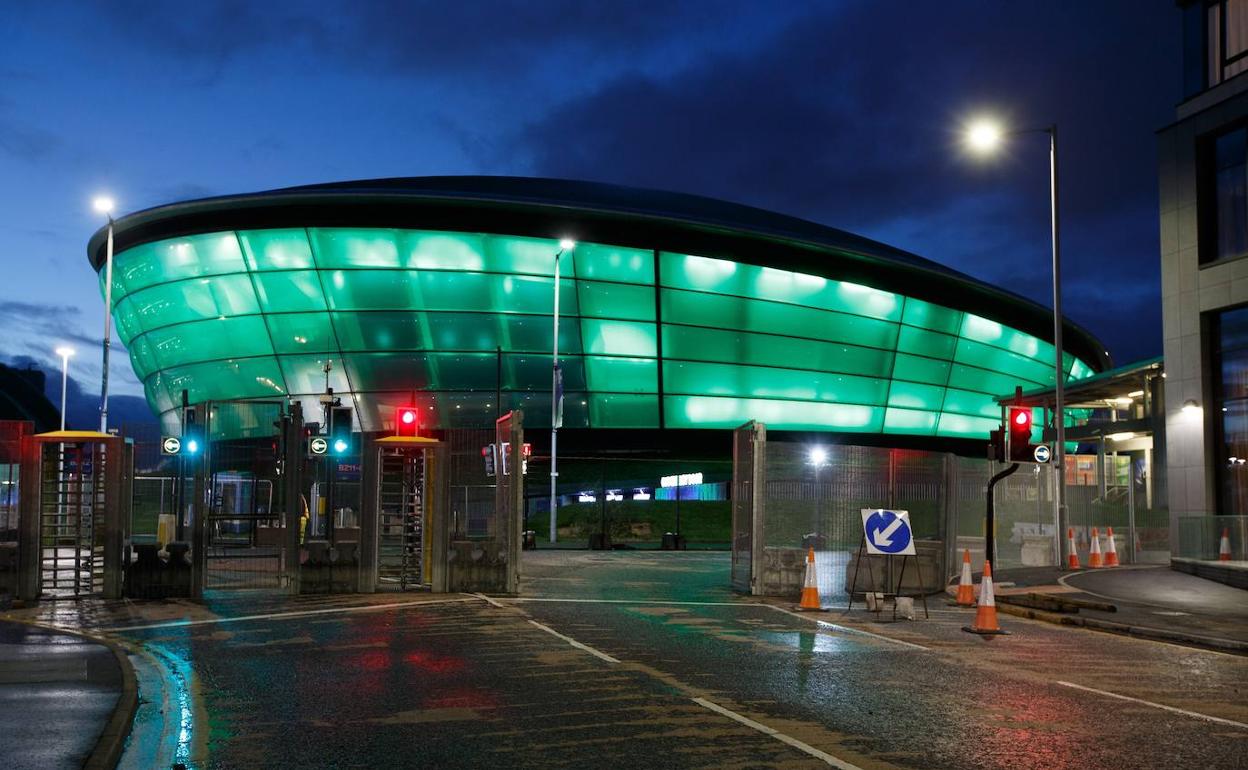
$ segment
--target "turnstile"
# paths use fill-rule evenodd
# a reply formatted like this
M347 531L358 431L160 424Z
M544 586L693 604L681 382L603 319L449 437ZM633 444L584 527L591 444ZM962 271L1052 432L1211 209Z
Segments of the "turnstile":
M132 447L118 436L88 431L58 431L23 437L19 529L19 561L18 596L25 600L94 596L120 598L122 585L122 563L130 511L126 480L131 475Z
M403 591L428 585L430 581L425 569L429 562L425 555L425 507L426 457L424 449L414 451L404 447L385 447L379 452L378 517L377 585L379 589L396 588Z

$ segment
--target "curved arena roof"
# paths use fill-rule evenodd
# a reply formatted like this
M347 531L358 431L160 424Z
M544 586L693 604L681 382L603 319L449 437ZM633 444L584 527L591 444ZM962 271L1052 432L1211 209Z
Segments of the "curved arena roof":
M552 273L558 238L570 235L579 245L561 262L560 343L567 427L727 427L755 417L775 428L982 438L998 418L994 395L1053 383L1052 313L1040 305L907 252L808 221L696 196L574 181L495 177L429 177L346 182L176 203L127 215L116 221L113 299L118 330L155 411L171 414L185 388L191 401L287 397L314 400L329 381L336 393L353 396L362 429L385 430L394 405L416 403L428 408L430 426L488 425L499 405L524 408L528 425L549 424ZM1080 326L1064 325L1068 377L1080 378L1111 364L1104 347ZM104 257L103 229L89 241L89 258L98 271Z

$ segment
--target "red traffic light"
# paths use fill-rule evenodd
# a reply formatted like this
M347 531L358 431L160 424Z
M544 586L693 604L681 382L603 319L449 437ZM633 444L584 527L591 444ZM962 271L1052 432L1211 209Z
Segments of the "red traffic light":
M416 436L418 432L419 418L419 410L415 407L397 407L395 415L395 435L400 436Z
M1030 409L1013 409L1011 416L1011 421L1016 430L1028 429L1029 431L1032 421L1032 414Z
M1009 409L1008 452L1009 460L1013 462L1031 462L1033 448L1031 444L1031 438L1033 418L1032 409L1024 407L1012 407Z

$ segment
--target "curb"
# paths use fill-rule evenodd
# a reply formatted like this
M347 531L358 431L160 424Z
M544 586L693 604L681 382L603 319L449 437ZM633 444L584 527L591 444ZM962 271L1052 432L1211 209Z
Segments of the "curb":
M138 704L138 693L136 673L126 651L117 643L95 637L87 637L108 647L117 659L122 671L122 691L112 716L107 723L90 755L83 766L84 770L113 770L118 764L131 731Z
M1001 603L996 606L998 611L1006 614L1063 626L1077 627L1156 641L1168 642L1225 653L1248 656L1248 642L1174 632L1159 628L1133 625L1073 615L1062 615Z
M112 770L117 766L129 736L138 704L138 693L136 673L125 649L118 643L106 638L94 636L78 631L29 620L4 616L0 618L8 622L18 623L85 639L109 648L117 661L122 675L121 692L112 714L102 731L94 747L82 766L86 770Z

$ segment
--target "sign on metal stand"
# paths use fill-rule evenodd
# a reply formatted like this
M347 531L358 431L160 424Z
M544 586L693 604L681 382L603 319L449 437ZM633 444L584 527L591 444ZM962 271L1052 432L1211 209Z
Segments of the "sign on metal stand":
M903 556L895 590L883 594L894 599L893 620L896 620L897 600L901 593L907 563L912 557L918 574L919 592L923 602L925 618L929 617L920 564L915 545L908 511L880 509L861 509L863 536L855 562L854 574L848 592L849 598L846 613L852 609L854 593L857 586L858 572L865 555ZM874 571L869 569L872 593L877 593Z

